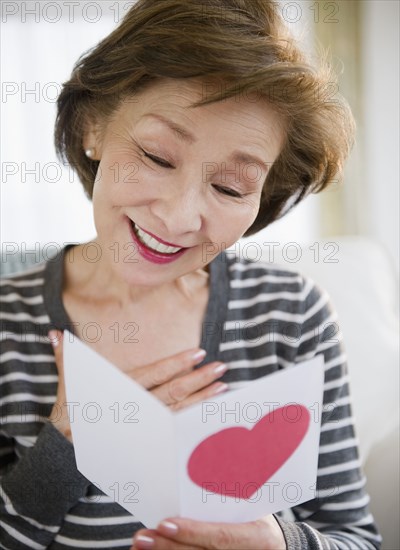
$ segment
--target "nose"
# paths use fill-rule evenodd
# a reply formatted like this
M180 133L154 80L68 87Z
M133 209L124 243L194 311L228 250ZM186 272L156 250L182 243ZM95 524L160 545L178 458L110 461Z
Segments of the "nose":
M185 185L177 185L176 191L164 193L151 203L151 209L152 215L160 220L160 224L164 226L167 235L172 242L179 242L183 236L200 231L203 224L203 199L201 195L201 191L191 184Z

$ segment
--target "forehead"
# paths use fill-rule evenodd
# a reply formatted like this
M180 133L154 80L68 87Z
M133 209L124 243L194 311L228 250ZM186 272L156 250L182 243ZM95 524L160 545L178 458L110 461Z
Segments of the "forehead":
M140 129L149 128L171 130L166 124L162 124L161 119L166 119L176 124L178 133L180 127L198 140L205 139L222 139L226 142L248 142L263 148L273 143L275 149L279 149L283 146L284 134L284 122L282 118L267 101L255 95L237 96L205 106L194 107L190 105L204 98L207 92L216 91L215 84L195 79L163 79L121 103L113 118L115 123L133 126ZM160 115L155 117L150 115Z

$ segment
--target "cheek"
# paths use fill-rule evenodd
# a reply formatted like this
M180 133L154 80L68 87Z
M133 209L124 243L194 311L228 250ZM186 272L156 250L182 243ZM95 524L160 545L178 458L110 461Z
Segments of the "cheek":
M260 200L257 196L244 198L241 204L236 205L226 210L224 214L221 212L215 218L214 225L215 235L218 234L215 240L223 241L232 244L242 237L247 230L253 223L257 216L259 209Z
M261 198L260 194L256 193L244 198L242 202L242 207L239 214L241 218L242 225L247 225L246 229L253 223L256 218L259 211L260 206Z
M243 219L243 223L241 227L241 236L248 230L256 219L260 208L261 197L258 193L256 196L249 198L246 204L246 215Z
M93 203L97 198L98 202L107 201L114 205L120 204L128 196L135 193L140 181L140 162L131 156L118 156L111 158L103 157L100 163L98 172L96 177L93 194Z

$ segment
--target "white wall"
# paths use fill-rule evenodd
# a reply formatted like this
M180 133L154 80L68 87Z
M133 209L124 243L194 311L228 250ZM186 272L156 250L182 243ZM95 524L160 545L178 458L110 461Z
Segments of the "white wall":
M90 203L85 197L77 177L71 170L59 164L55 155L53 143L53 128L55 117L55 99L60 90L61 83L68 79L74 63L83 52L93 46L115 27L116 12L110 9L112 2L81 2L78 7L71 2L2 2L1 62L2 66L2 129L1 242L24 244L31 248L35 243L43 244L53 241L60 243L89 239L95 235Z
M386 247L399 271L399 137L399 2L391 0L363 1L363 40L362 49L363 76L364 130L365 157L364 157L365 191L367 195L367 209L364 215L365 234L376 239Z

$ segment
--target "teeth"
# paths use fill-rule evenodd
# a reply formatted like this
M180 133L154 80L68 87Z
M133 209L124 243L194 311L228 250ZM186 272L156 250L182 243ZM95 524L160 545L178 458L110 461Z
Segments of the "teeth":
M143 244L155 251L160 252L166 254L172 254L177 252L182 249L180 248L165 245L161 243L143 231L133 223L135 232L138 237Z

